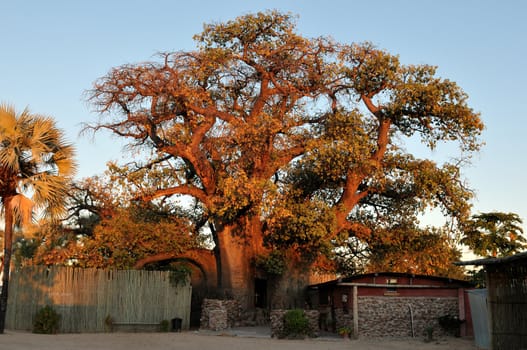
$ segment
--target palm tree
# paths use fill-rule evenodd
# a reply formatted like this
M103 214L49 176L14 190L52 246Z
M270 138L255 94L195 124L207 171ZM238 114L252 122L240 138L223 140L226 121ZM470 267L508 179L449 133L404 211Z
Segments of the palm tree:
M5 225L4 234L4 246L2 287L0 297L0 333L4 332L7 307L10 265L12 251L13 233L16 225L22 224L30 220L33 213L38 212L48 217L53 218L59 217L64 211L63 201L71 178L75 170L75 164L73 160L74 149L72 145L65 142L63 132L56 127L54 120L49 117L31 113L26 109L18 114L13 107L5 104L0 104L0 202L3 208Z

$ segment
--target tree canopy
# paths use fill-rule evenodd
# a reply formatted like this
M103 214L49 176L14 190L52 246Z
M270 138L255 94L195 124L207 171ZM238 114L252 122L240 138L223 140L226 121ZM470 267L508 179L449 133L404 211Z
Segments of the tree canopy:
M433 149L441 142L457 143L463 160L479 149L483 123L467 102L468 97L455 82L436 76L436 67L428 65L405 65L399 58L369 43L338 43L327 37L307 38L296 32L294 16L274 11L244 15L230 21L205 25L203 32L195 36L197 50L162 53L157 61L115 67L105 76L95 82L88 99L100 114L100 121L86 126L86 130L106 130L129 141L128 145L135 155L133 163L127 164L130 174L139 171L157 171L159 184L140 194L137 199L144 201L170 197L189 198L200 207L200 224L210 229L224 265L223 273L235 263L222 248L234 240L243 240L244 259L248 261L271 249L295 251L311 262L322 254L332 254L334 245L351 236L367 245L374 232L389 230L396 223L416 222L419 216L431 207L440 208L453 225L469 216L472 193L461 176L459 159L442 164L414 157L405 150L405 140L419 138L425 147Z
M527 240L523 237L522 220L518 215L513 213L493 212L474 214L465 225L464 235L460 242L466 245L476 254L483 256L497 257L500 256L509 256L519 252L527 248Z
M178 207L168 201L141 202L132 200L139 193L153 183L154 174L137 173L133 176L123 177L121 172L126 171L109 162L108 170L101 176L95 176L72 183L67 200L68 216L61 222L44 223L35 228L30 237L18 241L19 248L27 253L20 255L21 263L38 264L63 264L79 266L103 268L108 267L123 269L132 268L138 260L154 255L167 253L176 254L202 245L203 237L194 230L194 219L181 212Z

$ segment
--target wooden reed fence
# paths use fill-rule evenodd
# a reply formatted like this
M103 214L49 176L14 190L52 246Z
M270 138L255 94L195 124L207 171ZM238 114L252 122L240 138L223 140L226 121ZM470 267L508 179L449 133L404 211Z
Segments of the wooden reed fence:
M491 349L499 350L504 349L527 349L527 253L517 254L517 258L513 260L515 256L508 258L503 258L503 263L489 264L485 266L487 274L487 304L489 308L490 337L491 341Z
M6 329L31 330L34 316L39 309L46 305L52 306L61 316L61 325L59 331L63 333L76 332L99 332L108 331L107 317L111 317L116 324L126 325L131 324L157 325L163 320L181 319L182 329L188 329L190 316L191 288L189 284L176 286L170 280L170 272L164 271L82 269L69 267L54 267L32 266L13 271L10 283Z
M455 263L459 265L483 265L487 275L487 297L486 304L488 308L489 344L486 344L486 333L480 337L482 345L489 345L492 350L527 349L527 251L506 257L480 259Z

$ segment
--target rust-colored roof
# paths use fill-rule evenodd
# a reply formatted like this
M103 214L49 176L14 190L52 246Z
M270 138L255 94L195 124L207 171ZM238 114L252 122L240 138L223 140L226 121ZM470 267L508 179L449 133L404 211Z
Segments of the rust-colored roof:
M330 286L334 286L338 285L342 283L352 283L358 280L370 277L401 277L414 278L425 279L447 283L452 284L458 284L467 287L473 287L473 284L469 281L454 279L446 277L423 275L418 275L409 273L389 272L378 272L376 273L361 274L348 277L342 278L318 284L310 285L309 288L325 287Z

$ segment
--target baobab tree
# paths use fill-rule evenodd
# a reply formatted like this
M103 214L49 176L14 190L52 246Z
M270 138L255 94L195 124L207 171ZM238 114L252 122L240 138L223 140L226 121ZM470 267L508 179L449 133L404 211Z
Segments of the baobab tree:
M218 288L240 299L245 307L251 307L255 276L265 279L265 271L259 271L255 261L262 261L272 251L281 251L286 259L311 263L332 252L332 247L341 240L351 237L364 241L377 228L387 229L395 220L413 220L429 207L438 207L454 222L464 220L469 214L472 192L465 186L457 163L437 164L429 160L418 159L405 151L404 143L407 138L420 138L424 147L434 148L441 142L457 142L463 158L480 148L479 136L484 126L478 115L468 106L466 93L454 82L436 76L436 68L428 65L403 65L397 57L368 43L341 44L327 38L307 38L297 33L293 16L275 11L240 16L231 21L206 25L202 33L195 36L197 50L161 54L159 61L119 66L95 82L88 98L100 115L100 120L86 126L86 130L106 130L129 141L129 147L137 150L130 170L150 169L164 173L170 181L138 196L143 202L168 197L184 197L194 202L202 214L202 223L212 234L218 266ZM292 269L293 263L283 265Z

